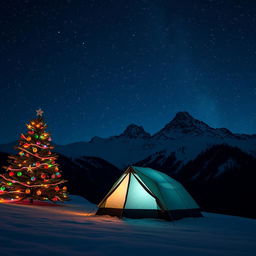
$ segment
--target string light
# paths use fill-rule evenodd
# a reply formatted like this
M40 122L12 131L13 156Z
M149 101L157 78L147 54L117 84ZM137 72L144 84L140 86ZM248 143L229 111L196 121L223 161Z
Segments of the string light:
M42 184L32 185L26 184L22 182L13 180L11 180L7 178L3 175L1 173L0 177L4 178L4 179L13 183L18 183L22 185L28 187L32 187L30 188L35 187L41 187L45 186ZM49 186L54 186L62 184L67 182L67 180L62 180L60 181L55 183L47 184Z
M39 157L38 155L34 154L33 154L30 152L26 150L19 147L17 148L20 149L33 156L38 158L42 160L46 160L49 159L54 160L57 158L55 157Z

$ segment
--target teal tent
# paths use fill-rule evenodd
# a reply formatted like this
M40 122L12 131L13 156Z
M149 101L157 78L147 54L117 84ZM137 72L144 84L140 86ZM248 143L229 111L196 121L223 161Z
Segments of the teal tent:
M167 175L159 171L149 168L130 166L113 186L109 192L98 205L99 208L96 214L99 215L108 215L121 217L138 218L162 218L172 220L179 219L185 217L197 217L202 216L199 206L181 184Z

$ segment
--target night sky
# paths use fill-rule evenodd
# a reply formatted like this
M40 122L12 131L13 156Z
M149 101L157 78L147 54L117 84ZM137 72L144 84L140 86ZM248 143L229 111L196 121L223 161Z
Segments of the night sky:
M1 2L0 13L0 69L1 73L0 102L1 143L14 141L25 128L24 124L35 116L35 110L41 107L45 112L45 117L54 141L61 144L78 141L85 141L96 135L104 137L121 133L129 123L134 123L144 126L145 130L154 133L172 119L176 112L185 111L215 127L225 127L234 132L245 133L256 133L256 1L248 0L199 1L145 0L135 1L111 0L49 0L31 1L14 0Z

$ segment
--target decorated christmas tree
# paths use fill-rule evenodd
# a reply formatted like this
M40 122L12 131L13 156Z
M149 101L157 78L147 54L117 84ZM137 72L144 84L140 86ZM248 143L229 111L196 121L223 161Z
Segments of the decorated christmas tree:
M64 201L68 199L67 188L64 184L66 181L62 179L62 174L56 161L58 156L52 153L53 146L51 146L51 139L50 135L46 130L47 126L42 116L43 112L40 108L37 112L37 118L33 119L30 123L26 125L28 130L27 134L21 134L18 146L15 148L19 151L18 155L13 156L9 156L9 166L3 167L7 170L5 173L0 175L1 182L0 185L0 197L15 200L21 200L28 199L32 204L34 200L49 200L55 202L60 201Z

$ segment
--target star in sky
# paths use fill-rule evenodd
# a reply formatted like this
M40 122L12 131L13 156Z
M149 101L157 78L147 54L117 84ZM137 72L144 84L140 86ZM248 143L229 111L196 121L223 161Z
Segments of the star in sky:
M95 135L105 137L120 134L131 122L142 126L152 134L164 126L179 111L187 111L192 115L214 127L225 127L234 132L243 133L256 133L255 105L256 25L256 1L238 1L228 0L222 1L200 0L188 1L152 0L134 1L120 0L116 1L110 0L21 1L2 1L0 13L2 21L0 35L0 69L3 74L1 82L4 86L0 87L0 117L2 138L0 143L7 143L15 139L25 123L33 117L33 110L39 105L45 110L44 114L55 142L60 144L89 140Z

